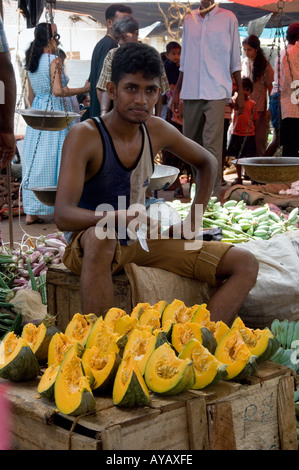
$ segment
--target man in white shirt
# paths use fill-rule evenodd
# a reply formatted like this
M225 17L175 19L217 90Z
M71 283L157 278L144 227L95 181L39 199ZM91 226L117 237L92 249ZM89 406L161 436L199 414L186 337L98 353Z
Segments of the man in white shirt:
M175 113L180 97L183 101L183 132L186 136L195 141L207 149L218 159L218 173L213 194L220 199L222 176L222 148L224 124L225 107L227 100L231 98L232 90L232 75L235 79L238 93L236 108L240 114L243 110L244 100L241 79L241 50L237 19L232 12L222 9L211 0L202 0L198 9L187 15L184 21L183 28L180 74L173 100L173 109Z

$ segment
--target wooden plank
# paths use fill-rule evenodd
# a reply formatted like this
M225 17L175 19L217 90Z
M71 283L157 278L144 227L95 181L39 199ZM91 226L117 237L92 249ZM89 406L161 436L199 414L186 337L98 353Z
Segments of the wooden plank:
M124 449L123 445L122 436L122 430L120 425L115 425L117 426L112 426L106 429L101 432L102 450L122 450Z
M230 401L226 401L218 403L207 406L208 416L209 438L209 450L237 450L235 435L234 424L232 412L232 407Z
M209 447L208 431L208 427L206 411L206 403L204 398L195 398L187 400L186 405L187 416L188 424L188 431L190 446L190 450L207 450Z
M259 365L259 369L257 374L248 377L241 383L251 385L282 376L289 375L296 377L296 372L291 369L287 367L282 365L276 364L270 360L264 362Z
M290 404L294 403L294 381L293 377L282 377L278 384L278 423L280 440L280 444L281 450L298 450L295 408Z

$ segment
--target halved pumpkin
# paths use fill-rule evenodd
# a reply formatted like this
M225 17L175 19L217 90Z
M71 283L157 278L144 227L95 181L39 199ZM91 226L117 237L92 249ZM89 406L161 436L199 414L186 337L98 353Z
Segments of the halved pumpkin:
M8 332L4 337L0 343L0 377L14 382L18 382L31 380L37 377L40 371L40 367L36 357L30 346L25 339L18 336L13 332Z
M82 364L84 372L88 379L90 384L93 391L103 391L111 389L114 381L115 376L121 360L118 353L114 352L104 355L102 355L98 347L94 346L91 348L86 349L82 356Z
M161 323L162 327L167 320L171 320L176 323L177 322L181 323L181 321L184 317L184 313L186 312L187 308L184 302L180 300L174 298L173 302L167 305L164 310L161 319Z
M117 342L121 337L118 333L114 333L111 329L109 325L104 321L103 317L99 317L93 326L87 339L85 347L90 348L95 345L99 347L103 354L114 351L119 353L119 347L117 346Z
M114 404L118 406L131 407L137 405L145 405L149 403L150 399L149 391L132 355L129 351L124 355L115 377L112 396Z
M69 338L66 334L61 332L59 333L55 333L52 337L49 344L48 351L48 366L52 365L56 363L61 363L66 352L74 345L78 355L79 354L82 355L84 348L77 340Z
M152 328L153 329L159 328L160 326L160 321L161 315L159 311L151 307L147 309L143 312L139 318L138 323L138 325L143 326L148 326Z
M60 365L60 363L56 363L48 367L44 372L39 382L38 387L37 389L39 394L45 398L52 399L54 398L54 387L56 379Z
M216 340L217 344L218 344L220 340L229 330L230 329L229 326L222 321L221 320L216 322L211 321L209 324L208 328L213 334Z
M119 317L126 315L126 312L122 309L115 307L113 307L108 310L104 317L104 321L113 332L115 324Z
M54 387L54 395L56 406L61 413L68 415L76 416L95 411L96 406L95 399L91 390L88 379L84 374L81 360L77 354L75 347L71 347L65 354L58 371Z
M227 375L226 379L242 380L248 376L256 373L258 369L257 358L251 352L244 341L238 328L234 327L229 330L222 338L217 346L215 353L215 357L221 362L227 365Z
M210 320L210 312L207 308L207 304L205 303L198 305L190 321L193 322L197 322L201 324L203 326L207 326L205 327L209 328Z
M121 335L125 335L123 334L129 335L136 328L137 324L137 318L133 318L129 315L126 314L118 318L114 326L114 332L115 332Z
M140 302L134 307L130 315L133 318L137 318L137 321L141 315L146 309L151 307L152 306L148 303L142 303Z
M226 370L227 366L218 361L197 339L193 338L183 348L178 357L182 359L190 359L194 365L196 381L191 388L194 389L203 389L209 385L216 384L227 376Z
M174 351L169 343L164 343L153 351L147 362L144 375L146 384L150 390L158 394L165 395L173 395L178 394L191 388L195 382L195 373L192 361L188 359L181 359L177 357Z
M174 323L171 319L165 321L164 325L159 328L157 328L153 330L153 334L157 336L161 333L163 333L165 334L168 341L171 342L171 337Z
M130 352L132 356L142 375L144 374L145 367L148 359L153 350L155 349L157 341L157 337L150 333L146 331L135 329L130 336L126 345L124 349L124 356L128 352Z
M156 304L155 303L152 307L156 310L162 315L164 311L168 304L166 301L160 300L162 301L158 301Z
M211 331L204 327L200 323L194 322L190 322L188 323L177 323L173 325L172 336L171 342L177 353L180 353L185 345L191 340L189 339L195 338L205 347L213 354L216 348L216 341Z
M77 340L82 346L85 346L88 336L94 324L98 318L95 314L92 313L87 315L83 315L79 313L76 313L68 324L65 330L65 333L69 338Z
M251 352L251 354L257 357L257 362L260 363L267 360L271 358L278 349L280 345L279 341L274 336L271 331L267 328L262 329L253 329L246 327L244 323L240 317L237 317L233 323L232 327L237 327L240 332L243 339Z
M21 335L21 337L27 341L38 360L41 364L46 362L48 357L48 349L50 341L54 334L61 332L55 325L46 326L45 322L41 322L39 325L28 323L24 325Z

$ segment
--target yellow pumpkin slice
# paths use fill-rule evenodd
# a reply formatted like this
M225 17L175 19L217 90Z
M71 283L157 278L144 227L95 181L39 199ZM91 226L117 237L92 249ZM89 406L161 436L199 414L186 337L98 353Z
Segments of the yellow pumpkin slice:
M144 374L145 367L148 359L150 355L155 348L156 347L157 337L146 331L135 329L130 336L126 345L124 349L124 355L128 352L130 352L132 356L142 375Z
M82 355L84 349L82 345L76 340L70 338L64 333L60 332L53 335L50 341L48 349L48 366L52 365L56 363L61 363L62 360L66 352L74 345L78 354Z
M151 307L151 308L146 309L141 315L138 321L138 325L141 326L148 326L152 328L153 329L159 328L160 326L160 321L161 315L159 311L157 310Z
M182 359L177 357L174 351L169 343L164 343L153 351L147 362L144 375L146 384L150 390L158 394L165 395L173 395L178 394L191 388L195 382L195 373L192 361L188 359Z
M85 375L86 375L93 391L105 391L111 389L114 381L115 376L121 360L119 356L116 352L112 352L103 356L97 346L92 346L94 347L86 349L82 356L82 363Z
M48 357L48 349L50 341L53 335L61 331L54 325L46 326L44 322L41 322L38 326L33 323L27 323L23 328L21 335L21 337L27 341L38 360L41 364L46 362Z
M119 308L113 307L108 310L104 317L104 320L108 327L113 331L115 326L116 321L122 316L126 315L126 312L123 310Z
M115 378L112 395L114 404L118 406L129 407L149 404L150 398L149 391L131 353L128 351L123 357Z
M172 303L168 304L165 308L162 315L161 322L162 327L167 320L171 320L176 323L178 323L185 322L185 318L184 315L187 309L187 308L184 302L180 300L176 299L174 299Z
M172 334L172 338L171 342L177 353L180 353L185 345L191 340L189 339L195 338L212 353L214 353L216 346L216 341L213 334L207 328L196 322L189 322L187 323L177 323L173 325Z
M15 382L19 382L31 380L37 377L40 371L40 367L37 359L29 344L28 344L26 340L18 336L13 332L9 332L4 337L0 343L0 377Z
M194 389L203 389L209 385L216 384L227 376L226 370L227 366L218 361L197 339L193 338L186 344L181 352L178 357L184 359L189 359L194 363L195 374L196 380L194 384L191 388Z
M96 406L95 399L90 387L88 379L84 374L81 360L77 354L75 347L71 347L65 354L58 371L54 387L54 396L56 406L60 412L67 415L76 416L94 411Z
M56 379L60 365L60 363L55 363L57 364L53 364L46 369L41 377L41 378L38 385L38 392L41 396L45 398L52 399L54 398L54 387Z
M256 358L251 352L244 341L237 327L233 327L227 332L220 341L215 351L215 357L221 362L227 365L227 375L226 379L242 380L248 376L256 373L258 369Z
M240 317L237 317L233 323L232 328L237 327L240 332L243 339L247 346L251 352L251 354L257 357L257 362L260 363L267 360L271 358L280 346L279 342L268 328L260 329L253 329L246 327L244 323Z
M83 315L79 313L76 313L68 324L65 330L65 333L69 338L77 340L82 346L85 346L88 336L95 322L97 321L98 317L94 314Z

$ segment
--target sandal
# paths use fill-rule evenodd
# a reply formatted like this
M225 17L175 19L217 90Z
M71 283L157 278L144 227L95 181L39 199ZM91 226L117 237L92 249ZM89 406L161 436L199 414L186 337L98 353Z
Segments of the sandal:
M30 220L25 220L25 224L28 225L36 224L40 224L45 222L44 219L42 219L36 216L32 216L34 217Z
M231 182L231 186L238 185L242 185L243 183L241 178L236 178Z

